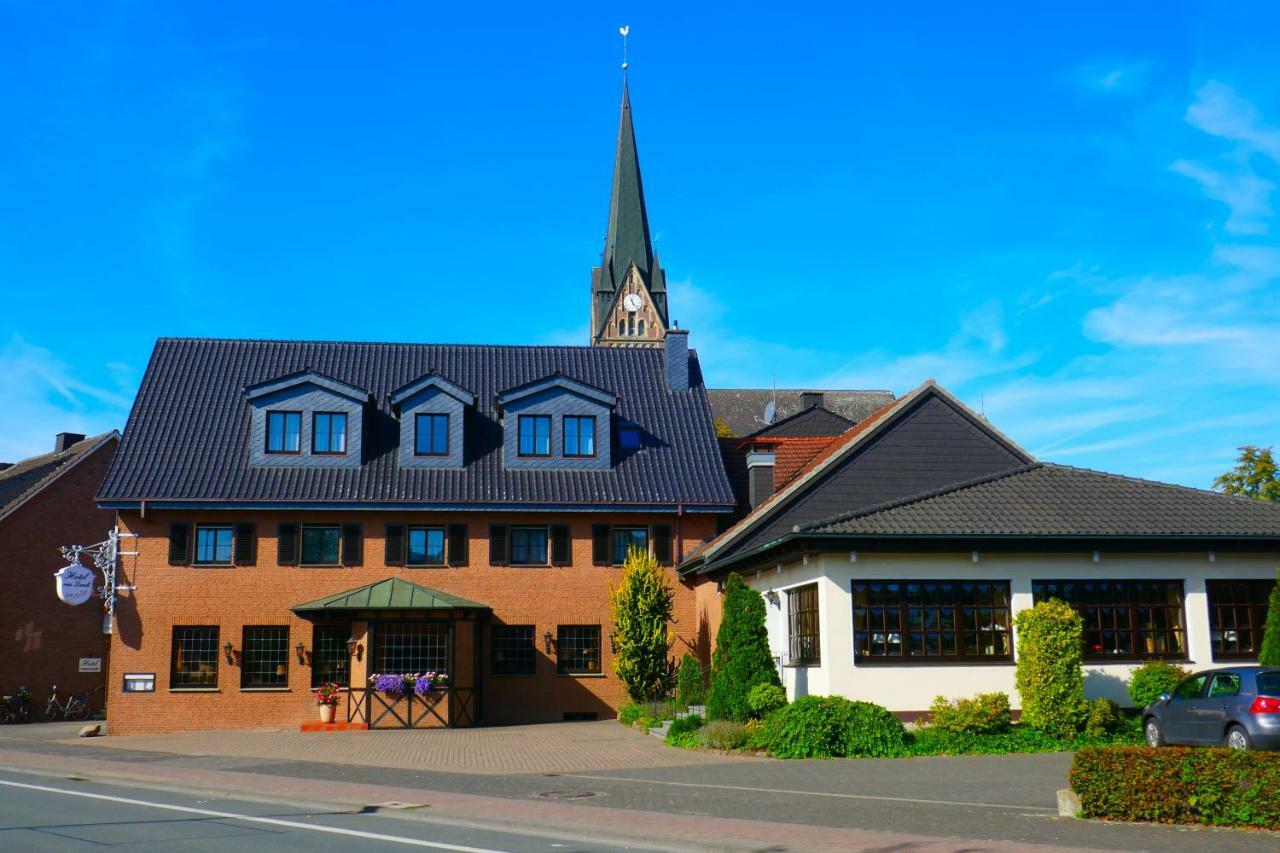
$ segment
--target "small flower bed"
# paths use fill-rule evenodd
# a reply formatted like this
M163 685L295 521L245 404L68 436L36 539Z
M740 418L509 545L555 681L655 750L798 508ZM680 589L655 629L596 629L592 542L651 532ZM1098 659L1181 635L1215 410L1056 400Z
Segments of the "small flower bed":
M326 682L314 691L313 694L315 701L318 706L331 706L335 707L340 703L342 694L342 688L337 684L333 682Z
M373 690L394 699L402 698L407 692L420 697L448 687L449 679L447 673L430 671L425 673L417 673L395 674L391 673L373 674L368 679Z

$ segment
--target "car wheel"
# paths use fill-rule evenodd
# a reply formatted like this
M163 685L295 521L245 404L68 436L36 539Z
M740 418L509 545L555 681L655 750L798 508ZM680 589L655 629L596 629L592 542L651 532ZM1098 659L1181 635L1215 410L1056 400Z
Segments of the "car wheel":
M1158 720L1153 717L1148 717L1144 724L1144 735L1147 745L1154 748L1165 746L1166 742L1164 738L1162 729Z
M1252 748L1251 740L1246 730L1242 727L1238 725L1233 725L1228 731L1226 737L1226 744L1228 748L1240 750L1247 750Z

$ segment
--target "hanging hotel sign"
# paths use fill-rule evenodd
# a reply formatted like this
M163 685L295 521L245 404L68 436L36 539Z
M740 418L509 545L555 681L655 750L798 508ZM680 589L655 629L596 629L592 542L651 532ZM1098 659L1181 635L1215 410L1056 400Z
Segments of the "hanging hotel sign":
M94 594L94 584L97 573L81 564L77 563L65 567L55 574L56 584L56 594L61 601L71 605L81 605L88 601Z
M113 633L117 595L118 591L131 591L135 588L129 584L117 585L117 562L121 556L136 556L138 551L121 551L119 547L120 539L135 538L137 533L120 532L117 527L109 531L107 540L91 545L73 545L60 548L61 556L70 564L55 573L55 590L59 600L72 605L82 605L95 595L104 599L103 634ZM99 572L102 576L102 584L95 590L95 581ZM88 557L93 567L82 564L82 557Z

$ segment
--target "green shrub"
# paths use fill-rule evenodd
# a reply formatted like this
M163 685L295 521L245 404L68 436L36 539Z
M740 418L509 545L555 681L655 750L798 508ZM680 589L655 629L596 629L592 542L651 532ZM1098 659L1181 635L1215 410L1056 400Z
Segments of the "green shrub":
M906 735L901 722L883 707L869 703L852 701L836 696L805 696L771 714L761 727L759 743L773 755L780 758L887 757L906 754Z
M1172 747L1163 749L1114 747L1079 750L1069 775L1071 787L1080 798L1083 816L1089 818L1280 829L1280 763L1273 754L1253 751Z
M642 706L634 703L629 703L619 708L617 718L622 725L631 726L642 716L644 712Z
M668 728L666 736L668 741L679 736L690 732L694 732L703 727L705 720L699 715L693 713L688 716L674 720Z
M761 719L787 705L786 691L781 686L772 684L757 684L748 692L747 703L751 719Z
M1135 706L1141 710L1165 693L1171 693L1176 685L1190 674L1185 668L1167 662L1154 660L1147 662L1133 670L1128 683L1128 693Z
M665 744L672 747L683 749L701 749L704 745L704 737L705 727L691 731L685 732L673 736L669 732L665 740Z
M742 722L750 717L747 696L751 688L758 684L781 685L769 648L765 619L765 604L762 596L746 585L739 575L732 573L727 578L724 591L721 624L717 634L712 660L711 688L707 700L708 716L714 720L724 719Z
M1018 613L1015 621L1019 646L1015 679L1022 703L1022 721L1031 726L1062 737L1072 736L1083 722L1085 708L1082 663L1082 619L1071 606L1059 600L1050 599Z
M989 734L1008 730L1012 721L1009 698L1004 692L978 694L972 698L950 701L941 695L936 698L930 708L930 725L955 733Z
M633 727L641 731L646 732L650 729L655 727L660 724L661 720L647 715L642 714L632 723Z
M717 720L707 724L704 729L703 736L708 747L716 749L731 750L736 750L748 745L748 730L744 724L727 720Z
M679 667L677 679L677 702L686 707L690 705L699 705L704 703L706 694L701 663L691 654L685 652Z
M614 627L614 642L613 667L633 701L642 702L668 695L675 685L675 671L668 656L670 651L669 626L673 609L674 593L664 568L646 551L633 547L628 550L624 563L622 580L609 590Z
M1277 573L1277 585L1273 587L1269 595L1267 616L1264 625L1263 639L1259 655L1259 663L1264 666L1280 666L1280 569Z
M1108 736L1119 730L1123 722L1124 718L1119 705L1108 698L1097 698L1086 702L1085 723L1083 729L1085 735L1090 737L1099 738Z
M1062 737L1021 724L1014 724L1007 731L989 734L957 733L931 726L908 733L908 749L910 754L918 756L942 755L1031 753L1070 751L1090 747L1121 745L1137 745L1142 743L1140 723L1126 716L1117 732L1103 736L1079 734Z

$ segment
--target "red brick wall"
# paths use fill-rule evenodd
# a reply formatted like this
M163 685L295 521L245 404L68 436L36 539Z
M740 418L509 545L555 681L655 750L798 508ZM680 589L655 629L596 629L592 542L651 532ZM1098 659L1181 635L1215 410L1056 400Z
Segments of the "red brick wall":
M565 713L593 712L607 718L626 697L613 670L608 638L611 628L608 589L620 579L621 569L591 565L591 525L603 523L625 525L679 524L679 541L686 552L715 534L715 518L709 515L663 516L584 514L569 516L465 513L422 515L375 513L201 513L196 515L151 511L144 520L136 512L120 514L121 527L138 533L139 556L125 561L125 574L137 590L121 599L118 632L112 639L110 724L114 733L293 725L318 716L310 696L310 666L299 662L292 648L300 639L310 652L313 624L292 614L290 607L393 576L491 606L495 623L535 625L536 676L491 676L487 628L482 632L483 712L485 723L560 721ZM219 645L230 640L238 654L244 625L289 625L288 692L247 692L240 690L240 666L220 656L217 693L172 692L168 686L173 625L219 625ZM256 566L234 568L168 566L168 527L173 521L255 522L258 536ZM283 521L310 523L362 522L364 529L364 559L361 567L319 568L282 567L277 564L276 525ZM429 524L468 523L469 563L466 567L409 568L385 566L384 525L407 522ZM565 567L489 567L489 523L571 524L573 565ZM602 636L602 676L557 676L555 654L544 654L542 635L562 624L600 624ZM674 656L699 646L699 615L693 590L679 582L672 568L669 575L676 591ZM123 672L155 672L155 694L122 694Z
M103 602L96 597L81 606L70 606L56 597L54 573L65 565L59 551L60 546L93 544L106 538L115 518L112 513L98 509L93 498L105 476L116 447L114 440L85 458L0 522L0 578L4 582L0 599L0 692L11 693L23 683L33 691L33 702L42 706L52 684L57 682L61 697L77 692L90 692L96 710L105 695L94 689L106 682L108 639L102 632ZM104 658L102 673L79 673L78 665L80 657Z

